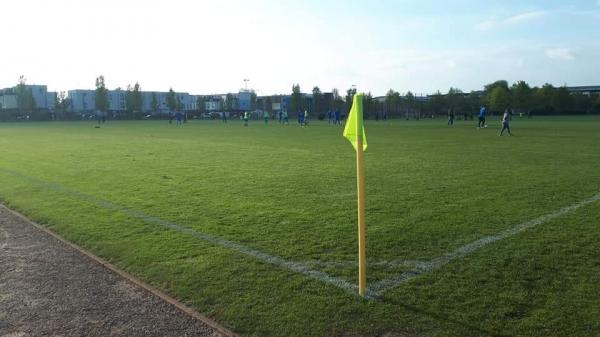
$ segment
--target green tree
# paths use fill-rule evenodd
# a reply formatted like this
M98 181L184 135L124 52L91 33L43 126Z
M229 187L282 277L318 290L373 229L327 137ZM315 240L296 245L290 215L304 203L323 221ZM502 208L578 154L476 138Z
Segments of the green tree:
M446 96L446 105L449 107L454 107L455 109L459 109L463 107L464 105L464 95L461 89L451 87L448 92Z
M168 94L167 92L166 100L167 106L170 112L171 113L177 110L177 101L175 93L172 88L170 88Z
M176 110L180 112L183 111L184 111L185 107L183 102L181 98L181 96L177 96L176 103Z
M471 109L469 107L469 102L467 101L468 95L464 93L461 89L455 88L454 87L455 93L455 97L454 105L456 109L456 113L460 113L464 114Z
M252 110L256 110L257 108L257 95L255 91L254 90L250 90L250 109Z
M321 109L322 93L319 87L315 86L312 91L313 96L312 99L312 112L317 114L321 112L322 112Z
M403 103L405 114L413 113L416 119L420 119L421 115L417 108L416 110L417 104L417 103L415 95L410 91L408 91L405 95L403 99Z
M61 93L63 93L63 91L62 91L58 93L54 97L54 102L53 106L54 110L58 112L60 109L60 103Z
M593 100L592 103L592 108L594 112L599 113L600 113L600 95L596 95Z
M67 112L71 104L71 102L64 91L61 91L56 95L55 100L55 109L58 113L58 117L62 119L66 118Z
M447 105L445 100L443 96L440 91L437 91L437 92L430 96L430 98L428 101L428 109L434 114L439 114L443 111L443 107Z
M552 105L557 113L564 113L571 109L572 109L572 98L566 86L561 86L554 91L552 98Z
M136 82L134 86L128 85L126 91L126 110L133 118L137 118L141 117L140 113L142 112L143 106L143 101L141 89L140 85Z
M292 88L292 92L290 100L290 109L295 112L301 113L303 109L303 103L301 91L299 84L295 84Z
M26 112L31 113L36 107L36 103L33 94L32 89L26 85L26 79L22 74L19 78L18 84L15 89L15 93L17 97L17 107L20 113L24 113Z
M225 111L230 112L232 112L234 108L235 99L233 94L229 93L228 93L225 98Z
M501 113L510 105L511 99L509 90L502 86L495 86L491 91L489 97L490 110L495 111Z
M512 104L517 112L522 113L527 111L531 109L532 101L532 90L528 84L524 81L518 81L511 86L512 100Z
M416 98L414 94L410 91L408 91L405 96L405 100L406 106L408 109L414 109L416 106Z
M471 91L467 97L466 100L465 104L467 108L468 113L472 118L472 115L477 113L479 108L481 104L481 99L480 95L476 92L475 91Z
M331 103L330 107L332 111L335 110L340 110L343 108L344 102L339 93L339 90L335 87L332 91L331 99Z
M550 84L546 83L540 88L533 88L533 100L535 107L539 110L544 113L554 113L554 108L552 105L552 101L554 94L555 88Z
M484 104L489 105L491 105L491 96L492 92L495 88L499 87L505 90L505 91L509 91L508 82L505 80L499 80L489 84L485 85L484 88L484 94L482 99Z
M489 84L485 85L484 87L484 91L487 92L491 92L494 88L499 87L501 87L505 89L505 90L509 90L508 82L505 80L499 80Z
M346 103L346 107L347 111L350 111L351 108L353 103L353 99L356 94L357 90L353 87L349 89L348 88L345 99Z
M142 112L143 108L143 101L141 89L140 84L136 82L133 88L133 103L134 111L138 113Z
M126 111L132 116L135 109L135 100L134 95L133 88L131 85L127 85L125 96L125 98Z
M390 88L386 94L385 101L386 113L391 116L397 115L398 117L400 112L401 104L401 98L400 93Z
M332 91L331 96L329 96L329 101L328 99L327 105L328 109L333 110L331 111L335 110L335 102L336 96L339 96L339 93L337 89L335 87Z
M206 112L205 100L204 96L198 96L196 100L196 105L198 113L202 115L203 114Z
M373 96L372 96L371 92L368 92L368 93L364 95L363 101L363 105L364 115L369 117L373 115L375 109Z
M104 112L108 111L109 104L108 97L108 91L105 84L105 80L103 75L96 78L95 85L96 85L95 94L95 108L100 111Z
M571 95L572 99L572 109L577 112L581 113L585 113L587 114L591 113L592 105L592 99L590 96L582 94L583 93L575 93Z
M265 110L271 114L272 114L273 110L273 98L271 96L267 96L265 99Z

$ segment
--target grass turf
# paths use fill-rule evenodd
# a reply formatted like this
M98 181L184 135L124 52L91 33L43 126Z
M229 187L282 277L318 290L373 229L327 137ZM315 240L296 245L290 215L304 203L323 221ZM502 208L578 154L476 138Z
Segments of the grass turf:
M181 127L158 122L110 122L97 129L85 122L0 124L0 199L64 236L179 298L241 334L251 336L439 336L470 335L587 336L600 331L600 259L596 258L600 245L600 202L594 203L521 234L490 245L466 257L386 292L379 301L362 300L326 283L104 207L40 183L36 179L55 184L283 258L355 283L356 273L356 233L354 152L337 127L317 122L307 128L255 122L246 128L236 121L226 124L195 120ZM407 270L412 261L428 261L465 244L586 199L600 192L600 117L559 118L514 119L514 137L499 137L497 128L475 129L475 122L461 122L448 128L443 120L368 122L369 149L366 154L368 283L374 283Z

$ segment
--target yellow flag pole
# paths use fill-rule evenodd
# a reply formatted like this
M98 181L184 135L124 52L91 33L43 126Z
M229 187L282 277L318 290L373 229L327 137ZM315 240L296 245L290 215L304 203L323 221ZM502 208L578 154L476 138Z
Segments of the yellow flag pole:
M356 148L357 158L357 184L358 206L358 231L359 265L359 275L358 279L359 291L359 296L365 296L366 288L366 262L365 223L365 189L364 166L363 136L361 132L357 138L357 144Z
M360 296L366 296L366 266L365 213L365 196L364 151L367 146L367 142L366 135L364 131L363 120L363 94L356 94L353 99L353 102L343 134L352 144L356 150L357 168L358 226L359 265L358 288Z

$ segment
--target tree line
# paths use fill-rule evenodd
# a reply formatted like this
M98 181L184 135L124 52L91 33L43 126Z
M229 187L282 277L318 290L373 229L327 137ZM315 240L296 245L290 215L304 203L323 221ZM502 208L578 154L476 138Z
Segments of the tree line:
M457 88L451 88L445 93L437 92L431 95L419 96L409 91L403 94L390 88L384 97L375 98L370 92L365 94L363 105L366 118L402 118L406 117L421 118L427 116L446 114L449 108L453 108L457 115L463 115L467 118L478 112L480 106L485 105L493 113L500 113L508 107L516 113L528 113L548 115L555 114L587 114L600 113L600 95L587 95L569 92L566 86L556 87L547 83L539 87L532 87L524 81L518 81L510 85L504 79L483 86L483 90L466 93ZM330 93L325 93L317 86L313 87L310 95L303 94L299 84L293 84L287 108L291 115L308 110L312 117L325 118L327 112L338 110L344 115L350 110L353 98L357 91L355 87L347 89L343 97L335 87ZM126 112L123 118L142 118L143 100L140 83L128 85L125 91L124 106L118 107ZM36 116L36 103L31 90L26 84L25 77L21 76L15 90L19 114L32 113ZM260 102L254 90L250 92L250 110L260 109L273 113L273 103L285 103L282 95L260 97ZM108 89L106 87L104 76L100 75L95 82L95 109L106 113L109 109ZM55 96L53 117L60 119L74 118L70 109L72 103L63 90ZM185 107L179 96L170 87L165 103L170 111L184 111ZM223 111L232 112L239 108L237 95L228 93L220 104ZM206 112L206 96L197 96L195 113L202 114ZM154 92L151 98L151 109L156 112L161 106ZM49 119L40 113L39 119Z
M549 115L556 114L600 114L600 95L586 95L578 92L570 93L566 86L556 87L547 83L540 87L532 87L524 81L518 81L510 85L506 80L499 80L484 86L483 90L466 93L457 88L450 88L447 93L437 92L431 95L423 96L417 96L410 91L403 94L390 88L383 98L374 99L370 92L365 94L363 103L365 116L369 118L385 117L394 118L414 117L419 118L434 115L446 114L449 108L453 108L456 114L470 117L478 112L479 108L484 104L493 113L499 114L507 108L511 108L516 113ZM315 86L312 91L312 99L306 100L301 92L299 84L295 84L292 88L289 109L293 112L308 110L322 117L329 110L349 111L353 97L356 93L356 88L351 88L346 91L345 97L340 96L338 89L333 89L331 94L325 99L319 87Z

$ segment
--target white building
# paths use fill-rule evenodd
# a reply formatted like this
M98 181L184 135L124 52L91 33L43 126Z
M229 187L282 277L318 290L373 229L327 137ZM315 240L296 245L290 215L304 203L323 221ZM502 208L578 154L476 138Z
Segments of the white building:
M52 110L54 107L56 96L56 92L47 92L47 85L25 85L25 90L30 90L35 102L35 109L41 109ZM0 104L2 105L2 109L18 109L17 90L17 86L10 88L0 89Z
M109 90L107 95L108 97L108 110L114 112L126 112L126 91L119 89L115 90Z
M144 113L155 114L164 114L168 113L167 98L167 92L152 92L142 91L142 109ZM154 99L156 100L157 108L152 105Z
M9 110L16 109L18 108L17 97L17 96L13 88L8 88L4 89L0 89L0 109L5 110Z
M91 112L95 111L95 90L84 90L79 89L75 90L68 90L68 97L70 101L70 110L74 112Z
M218 112L222 110L223 108L223 103L225 100L226 95L207 95L209 96L204 96L204 100L205 110L208 112Z

